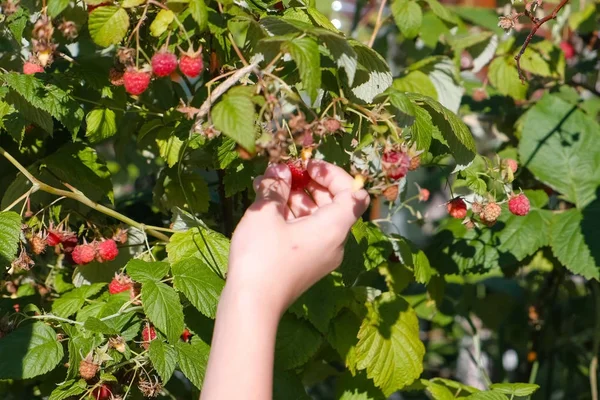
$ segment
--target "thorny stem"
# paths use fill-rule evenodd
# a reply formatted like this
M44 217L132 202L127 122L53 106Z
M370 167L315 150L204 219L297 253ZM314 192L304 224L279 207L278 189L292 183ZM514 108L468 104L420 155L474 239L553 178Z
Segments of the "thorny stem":
M63 196L77 201L95 210L136 228L147 233L152 236L162 241L169 242L169 237L116 211L100 204L90 199L78 190L74 192L64 190L56 188L40 181L36 178L21 164L13 156L0 146L0 155L4 156L7 160L17 168L31 183L36 190L41 190L47 193L59 196Z
M379 9L375 26L369 41L368 43L368 47L372 47L383 22L382 19L383 11L385 7L387 0L381 0L380 8Z
M522 71L520 64L520 60L526 49L531 41L538 30L542 25L550 20L555 19L559 11L567 4L569 0L562 0L553 10L550 14L541 19L536 19L529 15L528 16L534 24L531 30L521 48L518 54L514 58L516 62L519 75L520 78L523 83L525 82L525 77Z

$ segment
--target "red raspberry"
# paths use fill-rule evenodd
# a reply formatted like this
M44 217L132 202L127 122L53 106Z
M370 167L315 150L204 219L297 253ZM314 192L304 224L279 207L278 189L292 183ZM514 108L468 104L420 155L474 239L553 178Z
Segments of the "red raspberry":
M291 188L293 190L304 190L311 180L311 178L306 170L303 165L301 160L291 161L290 159L287 164L291 172L292 177Z
M560 44L560 48L561 48L567 60L572 59L575 55L576 54L575 50L573 46L570 42L566 41L562 41Z
M418 196L419 201L425 202L428 201L428 200L430 196L430 191L427 189L421 188L419 192L419 198Z
M151 79L151 75L149 73L132 68L124 72L123 79L125 88L128 93L134 95L139 95L143 93L148 87Z
M448 203L447 206L448 213L454 218L461 219L465 218L467 214L467 209L466 204L463 199L459 198L455 198Z
M78 240L77 236L73 233L69 232L62 235L61 242L63 249L65 253L71 253L77 245L78 244Z
M72 252L72 257L74 262L79 265L84 265L89 263L94 260L96 255L96 251L95 247L91 244L82 244L84 245L79 245L74 248Z
M481 221L488 226L492 226L497 220L501 214L501 207L496 203L492 202L485 205L480 215Z
M110 294L115 294L130 290L133 286L133 282L129 276L122 274L115 274L115 276L109 284L108 288Z
M518 168L518 163L516 160L512 159L505 159L504 161L507 167L511 169L513 173L517 173L516 172Z
M52 230L48 230L48 235L47 233L46 241L49 246L56 246L62 242L62 233L58 231Z
M530 202L528 198L522 193L521 194L515 195L510 198L508 202L508 206L511 213L518 216L524 216L528 214L530 210Z
M110 388L107 384L103 384L99 387L95 388L92 392L92 398L95 400L107 400L111 399L112 395Z
M147 350L149 346L150 341L155 340L157 335L155 330L153 326L149 324L146 324L142 331L142 338L143 340L142 347Z
M183 333L182 332L181 339L185 342L189 342L192 335L190 331L186 328Z
M179 67L182 73L188 77L193 78L197 77L201 72L203 68L203 61L199 52L195 53L184 53L181 57L179 61Z
M387 177L393 180L397 180L403 178L407 173L409 169L411 162L410 158L407 153L401 151L393 150L385 150L382 156L382 168Z
M40 65L39 65L29 61L24 63L23 68L23 73L29 75L35 74L36 73L40 73L44 72L44 68Z
M175 55L165 50L161 50L153 56L151 60L152 68L154 74L160 77L169 76L172 72L176 70L177 66L177 59Z
M100 262L111 261L115 259L118 254L118 249L116 243L113 239L109 239L99 243L97 247L97 254Z

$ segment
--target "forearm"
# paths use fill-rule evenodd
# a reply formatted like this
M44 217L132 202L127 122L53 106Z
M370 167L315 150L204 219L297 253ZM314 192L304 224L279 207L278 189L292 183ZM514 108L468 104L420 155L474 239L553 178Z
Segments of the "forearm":
M268 400L272 399L273 364L275 340L280 313L269 302L269 294L252 292L242 289L232 283L228 283L223 291L218 308L209 361L200 400L214 400L243 398L250 400Z

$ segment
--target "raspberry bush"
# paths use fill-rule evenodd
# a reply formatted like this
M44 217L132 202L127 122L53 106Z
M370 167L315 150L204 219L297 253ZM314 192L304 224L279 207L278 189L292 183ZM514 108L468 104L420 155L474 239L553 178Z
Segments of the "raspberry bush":
M600 345L600 264L599 237L600 133L598 1L568 3L516 2L497 10L442 5L436 0L401 0L357 2L354 18L340 32L324 13L330 4L308 0L271 1L191 0L2 1L0 19L0 396L4 399L60 399L195 398L201 391L218 300L227 275L229 236L253 198L252 181L271 161L289 164L297 190L309 184L304 166L308 158L323 158L346 168L373 196L372 209L351 229L342 266L305 293L283 316L278 334L274 388L275 399L383 399L387 398L488 400L597 398L598 352Z

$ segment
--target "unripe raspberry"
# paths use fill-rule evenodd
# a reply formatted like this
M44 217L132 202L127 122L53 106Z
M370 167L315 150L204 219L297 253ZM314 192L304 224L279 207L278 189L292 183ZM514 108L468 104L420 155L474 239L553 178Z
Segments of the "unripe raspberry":
M481 221L488 226L492 226L497 220L501 214L501 208L498 204L494 202L489 202L491 203L486 204L483 209L480 215Z
M518 216L524 216L528 214L530 210L530 202L528 198L522 193L521 194L515 195L510 198L508 202L508 206L511 213Z
M311 178L303 164L301 160L294 160L296 161L289 160L287 164L291 172L292 177L291 190L301 190L305 189L310 182Z
M118 253L118 249L116 244L113 239L109 239L101 242L97 245L97 255L100 262L111 261L117 257Z
M328 118L324 120L323 121L323 125L328 133L333 133L341 129L341 123L338 119L334 118Z
M73 249L72 254L72 258L75 263L79 265L84 265L89 263L95 259L96 254L96 250L94 246L90 244L85 244L81 245L78 245Z
M410 158L405 152L391 149L384 151L381 159L382 163L382 168L386 176L392 180L398 180L404 177L407 173L409 169L410 165Z
M91 352L87 357L81 360L79 367L79 373L81 377L85 380L89 380L95 377L100 367L98 363L94 362Z
M463 199L459 198L455 198L448 203L447 206L448 213L454 218L460 219L464 219L467 214L467 209L466 204Z
M418 196L419 201L424 202L428 201L428 200L430 196L430 192L428 189L422 188L421 188L419 192L419 198Z
M149 73L132 68L126 71L123 76L124 85L126 90L129 94L135 95L139 95L143 93L148 87L151 79L151 75Z
M23 73L29 75L31 75L36 73L40 73L44 72L44 68L42 66L32 62L28 61L24 63L23 68Z
M386 199L391 202L394 202L398 197L399 192L399 188L397 184L392 184L385 189L383 190L383 194Z
M31 248L34 254L38 255L44 252L48 241L38 234L35 235L30 238L30 242Z
M471 209L474 214L480 214L483 210L483 204L482 204L478 202L473 202L471 206Z
M518 168L518 163L516 160L512 159L505 159L504 161L507 167L515 174Z
M169 52L165 50L161 50L154 55L151 60L152 69L154 74L160 77L168 76L177 69L177 58L174 54Z
M203 68L203 61L200 53L199 52L191 54L189 53L184 53L181 57L179 61L179 67L182 73L188 77L193 78L197 77L201 72Z
M409 171L413 171L419 168L421 162L421 158L420 155L419 155L412 157L410 160Z

